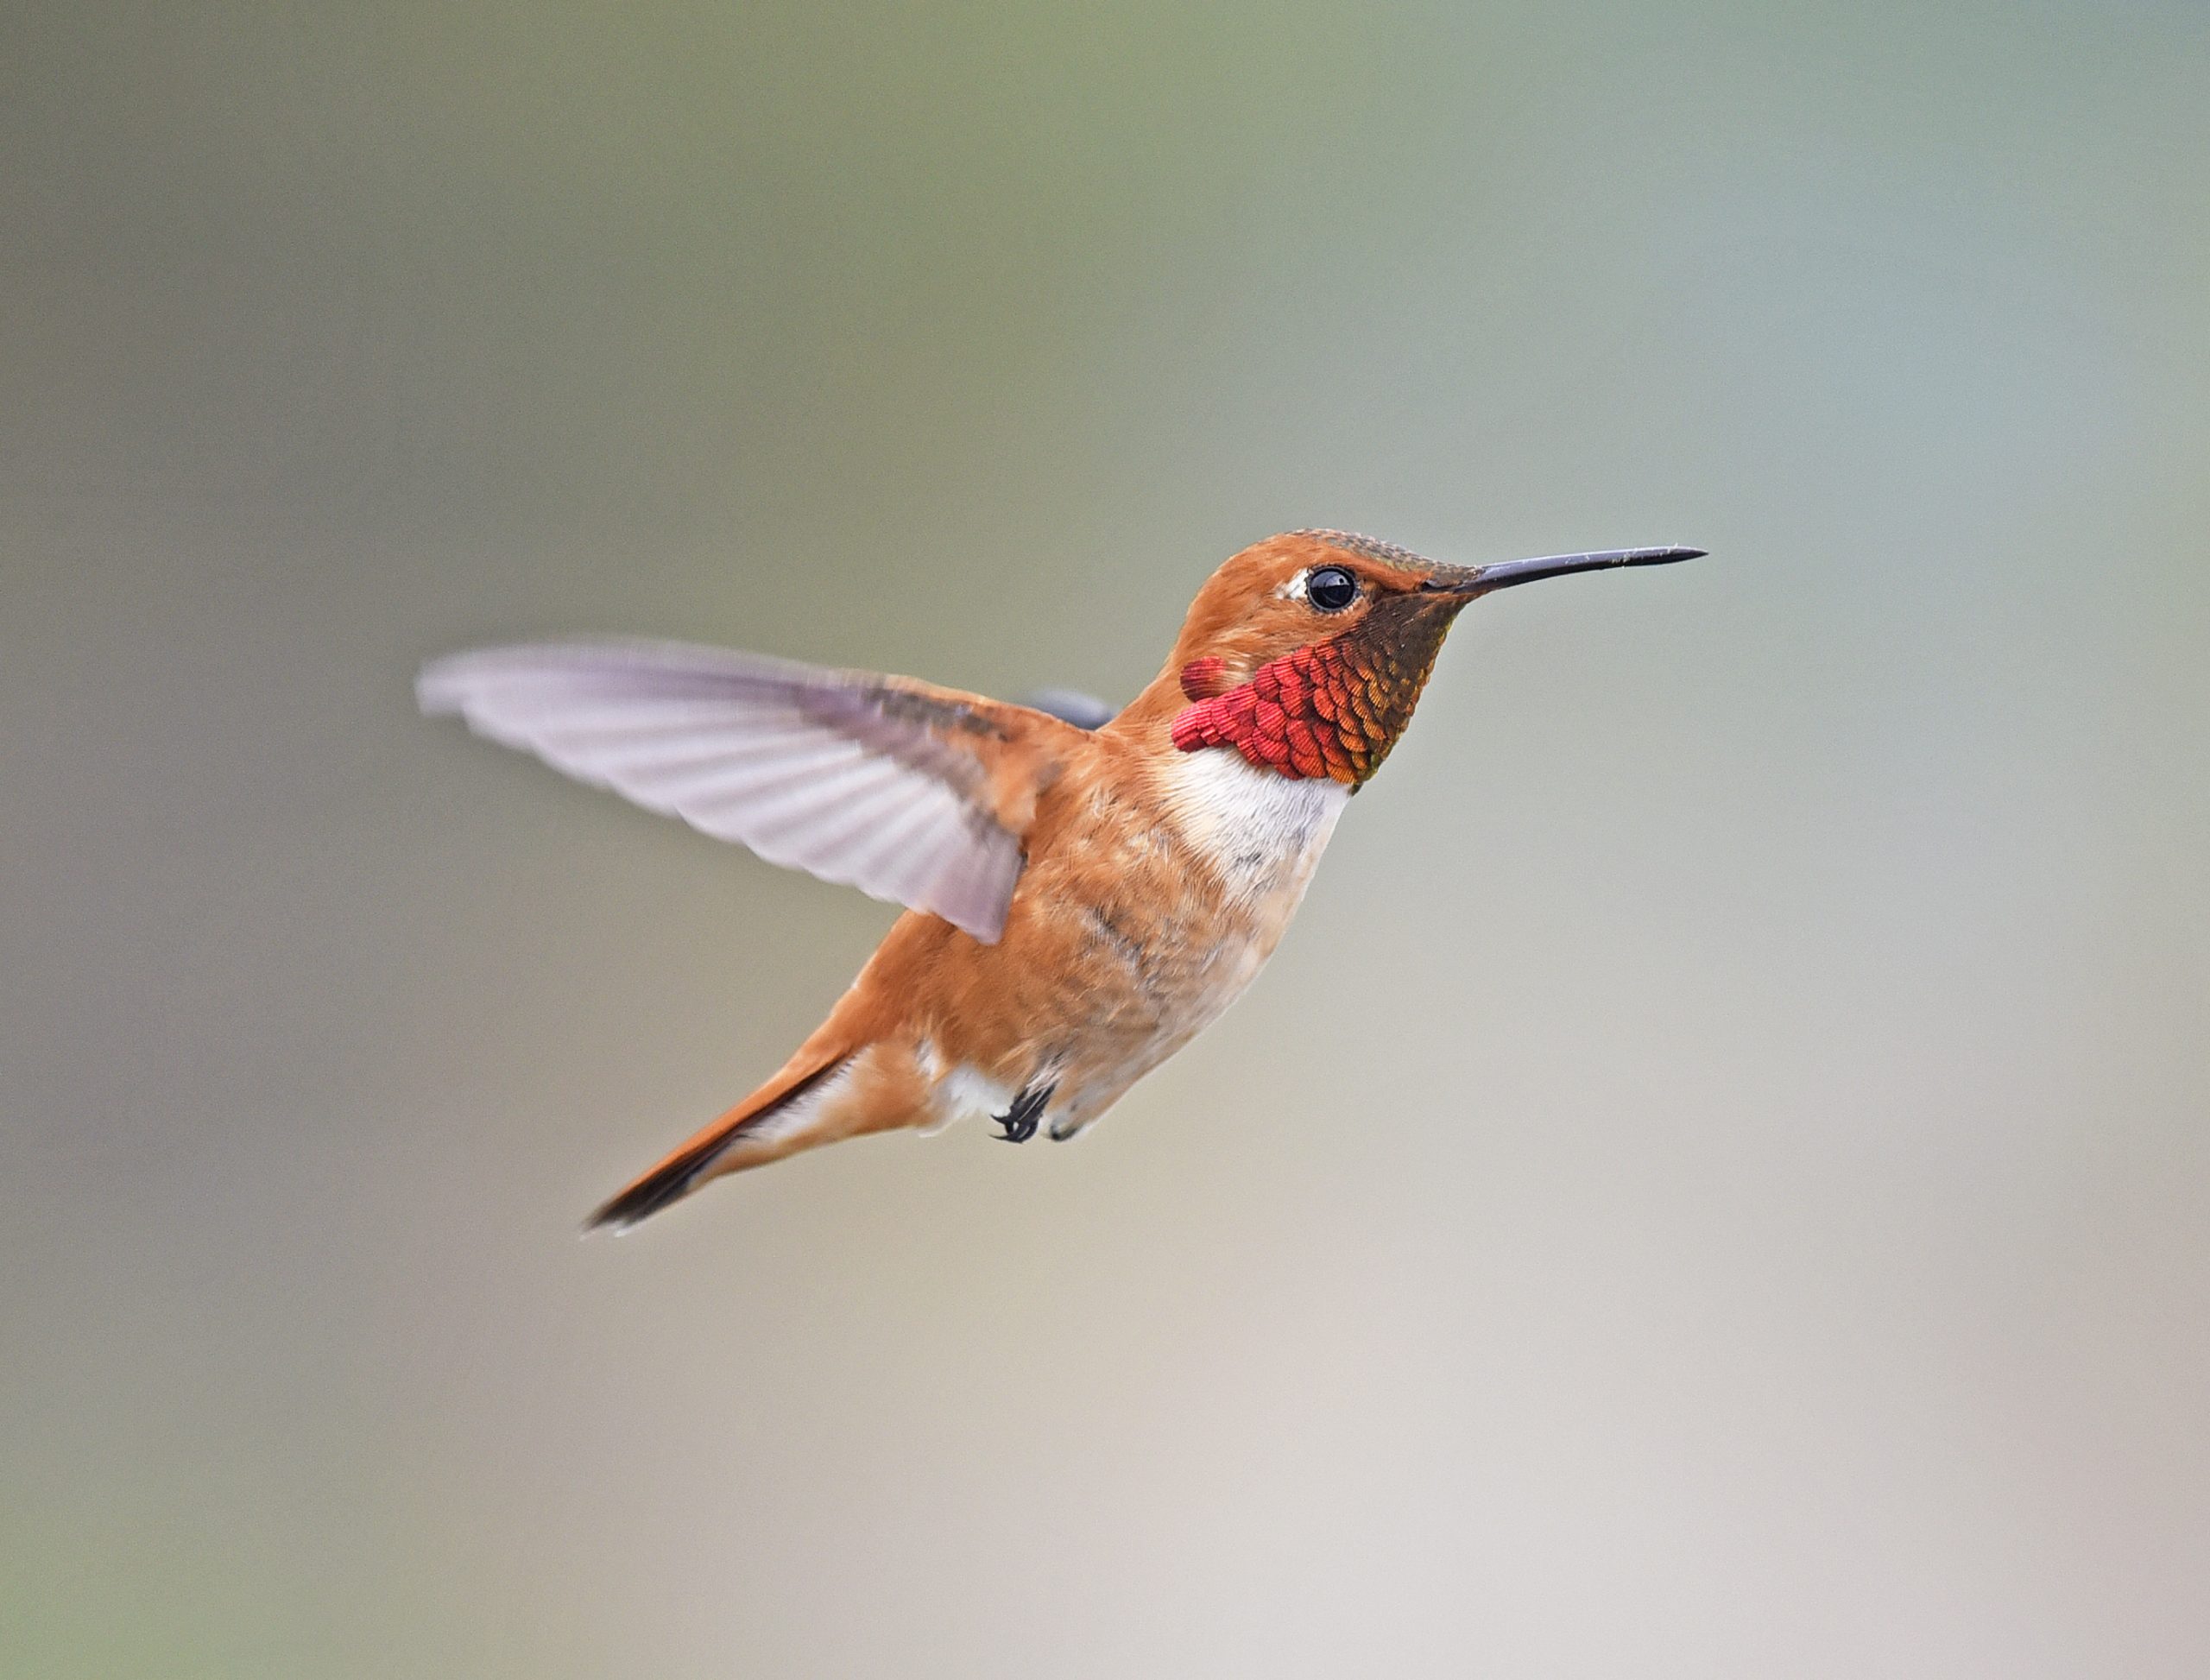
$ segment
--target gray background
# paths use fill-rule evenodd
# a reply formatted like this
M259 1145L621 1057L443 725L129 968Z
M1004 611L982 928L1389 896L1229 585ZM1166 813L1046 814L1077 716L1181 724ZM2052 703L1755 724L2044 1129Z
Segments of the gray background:
M2210 16L2199 3L1185 8L9 7L0 93L0 1658L9 1675L2197 1676L2210 1669L2209 765ZM1124 699L1157 669L1197 584L1245 541L1308 522L1360 527L1455 561L1674 540L1715 551L1690 568L1566 581L1487 602L1462 621L1409 740L1348 815L1297 928L1253 995L1078 1148L1001 1149L976 1129L845 1147L722 1187L621 1244L574 1240L588 1207L780 1061L887 925L886 906L767 867L412 715L417 662L475 641L575 630L683 635L1009 693L1065 682Z

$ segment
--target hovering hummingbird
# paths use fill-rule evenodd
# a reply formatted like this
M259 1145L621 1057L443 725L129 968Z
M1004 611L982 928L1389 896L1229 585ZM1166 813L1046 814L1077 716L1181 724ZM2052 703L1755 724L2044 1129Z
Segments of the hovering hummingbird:
M714 1178L842 1139L900 1128L931 1131L969 1112L993 1115L1006 1140L1071 1140L1224 1011L1276 949L1348 799L1376 772L1408 723L1451 623L1473 599L1499 589L1586 570L1685 561L1704 552L1683 546L1606 551L1462 568L1348 532L1304 530L1269 538L1228 559L1201 589L1160 674L1117 717L1063 696L1051 710L1003 703L908 679L830 670L687 644L606 641L496 647L431 663L417 684L421 707L776 862L906 906L830 1017L764 1084L598 1209L590 1226L626 1229Z

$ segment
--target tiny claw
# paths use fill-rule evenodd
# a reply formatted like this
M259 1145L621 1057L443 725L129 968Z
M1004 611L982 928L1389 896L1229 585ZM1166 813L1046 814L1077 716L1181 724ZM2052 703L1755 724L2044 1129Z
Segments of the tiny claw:
M998 1135L1001 1140L1024 1143L1035 1135L1040 1117L1056 1088L1055 1083L1025 1089L1017 1095L1006 1114L993 1116L1002 1128Z

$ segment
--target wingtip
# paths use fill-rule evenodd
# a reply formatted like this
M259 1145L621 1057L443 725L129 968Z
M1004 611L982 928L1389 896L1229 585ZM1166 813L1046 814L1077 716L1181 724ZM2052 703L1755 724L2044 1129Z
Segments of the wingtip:
M1022 697L1020 703L1087 732L1093 732L1113 720L1118 710L1100 698L1076 690L1053 687L1032 691Z
M466 655L449 655L429 661L421 666L414 679L414 692L418 707L424 716L438 717L459 715L464 710L464 699L457 668Z

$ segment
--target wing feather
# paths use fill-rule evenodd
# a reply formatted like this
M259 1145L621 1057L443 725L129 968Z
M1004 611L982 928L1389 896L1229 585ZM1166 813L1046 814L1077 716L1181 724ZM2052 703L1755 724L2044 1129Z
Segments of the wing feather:
M594 642L507 647L456 655L424 668L417 693L426 712L461 717L474 731L783 864L941 916L986 942L998 938L1023 862L1020 843L1045 763L1076 730L1040 713L904 679L824 669L687 644ZM1007 799L1007 775L1026 773L1025 797Z

